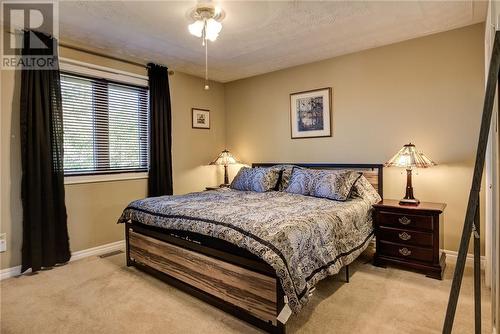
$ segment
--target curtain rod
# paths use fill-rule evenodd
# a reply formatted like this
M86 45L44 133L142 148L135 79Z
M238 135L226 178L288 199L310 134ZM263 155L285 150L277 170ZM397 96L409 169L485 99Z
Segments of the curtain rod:
M147 64L131 61L124 59L108 55L94 51L82 48L59 42L59 46L77 51L84 52L89 54L106 58L126 63L137 66L142 67L147 69L148 68ZM171 70L167 70L169 75L173 75L175 71Z

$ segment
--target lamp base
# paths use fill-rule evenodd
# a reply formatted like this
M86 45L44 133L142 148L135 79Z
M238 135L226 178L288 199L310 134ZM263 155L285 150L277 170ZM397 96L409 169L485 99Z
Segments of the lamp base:
M405 197L404 198L400 200L399 204L402 205L414 206L418 206L420 202L419 200L414 198L413 192L412 181L412 171L411 167L406 169L407 173L407 181Z
M408 199L404 198L406 199L401 199L399 203L401 205L405 205L412 206L410 205L417 206L418 206L420 202L419 200L414 198L412 199Z
M224 184L220 184L219 187L222 188L226 187L230 187L230 184L228 184L222 183Z

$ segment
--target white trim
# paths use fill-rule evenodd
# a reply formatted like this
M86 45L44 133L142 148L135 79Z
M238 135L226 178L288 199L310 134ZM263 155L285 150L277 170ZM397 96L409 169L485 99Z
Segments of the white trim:
M95 247L79 251L73 252L69 263L86 257L95 256L110 252L117 250L123 250L125 247L125 240L115 242ZM7 268L0 271L0 280L20 275L21 266L17 266L15 267ZM458 253L456 251L446 250L441 250L446 253L446 258L447 262L452 263L456 263ZM473 265L473 254L468 253L466 263L466 265L471 266ZM481 256L481 269L484 270L485 266L485 256ZM369 243L373 245L373 240Z
M124 250L125 246L125 240L122 240L115 242L83 250L74 252L72 254L69 263L86 257L95 256L101 255L106 253L118 250ZM8 268L0 270L0 280L21 275L21 266L14 267Z
M458 252L449 250L443 250L445 249L441 250L446 254L446 258L447 262L455 264L457 260ZM473 266L473 262L474 258L473 254L469 253L467 255L466 261L466 265L469 266ZM480 264L481 270L484 270L485 268L486 259L485 256L481 256L480 259Z
M148 87L148 77L146 76L107 67L96 65L62 57L60 57L60 69L65 72L67 72L105 79L146 87Z
M68 176L64 176L64 185L71 184L94 183L103 182L117 181L139 179L148 179L148 172L138 172L136 173L118 173L114 174L92 175Z
M78 260L86 257L95 256L101 255L106 253L118 250L123 250L125 247L125 240L121 240L115 242L79 251L73 252L71 256L70 262Z
M21 266L17 266L15 267L7 268L0 271L0 280L6 279L12 277L19 276L21 271Z

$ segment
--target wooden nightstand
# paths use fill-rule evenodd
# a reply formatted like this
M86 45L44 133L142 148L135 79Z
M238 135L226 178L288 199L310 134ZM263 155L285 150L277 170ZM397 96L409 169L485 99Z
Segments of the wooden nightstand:
M376 252L374 260L374 265L384 267L388 264L394 264L423 272L429 277L441 279L445 268L445 254L441 250L443 244L441 232L443 228L443 219L441 215L447 204L422 202L417 206L399 205L399 200L383 200L374 205L374 221L376 240Z

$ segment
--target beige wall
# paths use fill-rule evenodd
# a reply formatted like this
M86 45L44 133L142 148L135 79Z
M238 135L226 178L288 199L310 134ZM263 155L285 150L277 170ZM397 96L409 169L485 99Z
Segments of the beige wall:
M200 190L205 186L221 183L220 169L207 165L224 147L225 140L224 123L224 88L222 84L212 83L210 92L203 91L203 79L176 72L170 79L172 106L173 136L173 161L174 193L181 193ZM123 239L123 227L116 224L117 219L125 206L131 201L146 196L147 182L143 180L133 180L66 185L66 200L71 251L76 251L90 248ZM1 161L0 165L1 197L0 232L7 233L7 252L0 253L0 269L18 266L21 260L22 232L22 208L20 200L21 164L20 160L19 117L19 91L20 87L19 72L2 70L0 80L1 99L0 132L1 143L0 150ZM137 66L64 48L59 53L64 57L145 75L145 69ZM191 128L191 107L211 109L211 130L196 130Z
M457 250L464 218L471 179L484 93L484 25L480 24L468 27L279 71L225 84L225 93L227 146L245 162L326 162L349 163L383 163L410 141L440 164L438 167L419 171L414 180L416 196L422 200L448 203L445 218L445 249ZM329 138L307 139L290 139L289 111L289 93L322 87L333 87L333 136ZM385 168L384 193L386 198L399 198L403 196L405 177L398 168Z

